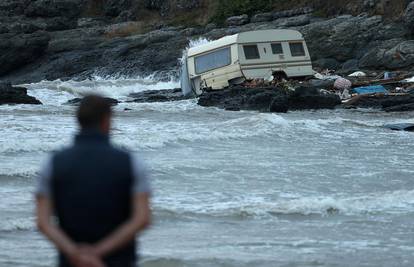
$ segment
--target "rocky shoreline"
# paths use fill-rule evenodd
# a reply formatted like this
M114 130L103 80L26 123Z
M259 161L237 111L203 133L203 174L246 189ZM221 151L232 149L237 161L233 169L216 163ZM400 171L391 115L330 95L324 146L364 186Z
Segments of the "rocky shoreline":
M35 98L31 96L27 95L27 89L23 87L13 87L10 83L0 82L0 105L5 104L31 104L38 105L42 104L40 101Z
M132 77L153 75L156 80L167 80L178 75L179 59L191 40L206 38L210 40L245 31L281 28L298 30L302 32L307 42L315 69L335 69L336 73L346 75L356 70L383 71L401 70L414 72L414 1L409 2L400 17L392 19L386 17L364 13L357 15L344 15L328 18L323 18L317 15L312 8L307 7L281 11L229 17L223 27L211 23L204 26L191 27L158 25L146 29L140 20L132 17L125 1L107 1L104 7L104 15L88 15L81 11L89 1L79 0L4 0L0 5L0 47L2 52L0 56L0 81L7 81L0 88L1 103L39 103L27 96L27 89L11 87L10 83L15 84L38 82L42 80L71 79L79 80L90 79L97 75L104 77ZM337 96L324 90L332 85L331 81L312 80L307 84L292 91L276 87L262 87L253 89L235 88L219 91L205 92L197 102L203 106L214 106L229 110L239 110L244 109L271 112L285 112L290 110L334 108L341 104ZM412 110L411 97L402 97L394 101L396 105L388 105L390 97L363 97L343 106L344 108L365 107L379 108L386 111L403 110ZM134 102L155 102L172 101L185 99L180 93L179 89L153 92L151 91L130 95ZM200 5L188 4L180 7L190 10Z
M178 60L191 39L203 38L214 39L244 31L281 28L298 30L304 34L315 67L322 69L335 69L340 73L348 73L355 70L414 70L414 43L413 39L414 17L414 2L410 3L401 17L390 20L381 16L373 16L363 13L357 16L343 15L331 18L321 18L314 14L312 9L304 8L280 12L256 14L250 17L246 15L228 18L225 27L212 24L197 27L171 26L154 26L152 30L145 32L142 25L146 21L131 21L128 17L109 20L107 16L99 17L82 15L82 0L38 0L34 1L20 0L4 0L0 5L3 9L0 13L0 47L3 52L0 56L0 79L10 81L14 84L37 82L42 80L71 79L83 80L97 75L104 76L146 76L155 74L156 79L165 80L178 75ZM122 1L113 1L112 6L108 4L108 14L122 10Z

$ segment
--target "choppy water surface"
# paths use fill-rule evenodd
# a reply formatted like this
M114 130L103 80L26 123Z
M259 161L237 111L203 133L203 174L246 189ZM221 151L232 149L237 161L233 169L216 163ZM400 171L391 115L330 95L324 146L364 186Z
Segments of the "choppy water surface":
M124 103L117 106L113 134L114 143L137 152L145 159L150 168L154 190L153 204L154 225L141 239L142 266L346 266L411 266L414 259L414 134L383 129L381 124L398 122L413 122L413 114L390 114L365 110L342 111L294 112L280 115L251 112L232 112L197 106L193 99L179 102L142 104ZM33 192L39 165L47 154L70 143L77 128L73 117L74 107L61 104L88 91L98 91L111 97L127 101L129 93L146 89L173 88L175 83L153 83L150 79L130 80L98 80L86 82L45 82L29 85L29 94L37 97L46 105L40 106L0 106L0 266L51 266L55 261L55 253L50 244L35 231Z

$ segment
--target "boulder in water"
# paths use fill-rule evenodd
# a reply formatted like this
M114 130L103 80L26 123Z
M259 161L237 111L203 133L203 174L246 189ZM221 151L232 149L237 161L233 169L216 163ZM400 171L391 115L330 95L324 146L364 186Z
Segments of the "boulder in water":
M76 106L80 105L80 104L82 100L82 98L75 98L70 100L63 104L67 105L71 105ZM111 98L107 97L103 98L112 106L116 106L119 102L118 100Z
M180 87L175 89L151 90L135 93L130 94L129 96L133 98L132 102L142 103L149 102L162 102L177 101L182 100L190 98L188 97L183 95Z
M399 131L407 131L414 132L414 124L412 123L401 123L397 124L390 124L384 125L384 127L392 130Z
M27 89L23 87L14 87L10 84L12 83L4 82L0 82L0 105L3 104L42 104L40 101L35 98L31 96L27 95Z

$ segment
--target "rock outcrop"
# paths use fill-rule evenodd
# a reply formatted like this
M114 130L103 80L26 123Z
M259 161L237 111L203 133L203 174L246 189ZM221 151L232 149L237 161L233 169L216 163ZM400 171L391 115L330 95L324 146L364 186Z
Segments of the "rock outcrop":
M40 101L35 98L31 96L27 95L27 89L23 87L14 87L10 84L12 83L4 82L0 82L0 105L5 104L42 104Z
M103 1L101 6L89 0L3 0L0 4L0 50L5 52L0 54L0 78L17 83L35 82L40 80L69 79L85 79L97 75L146 76L154 73L158 79L165 79L172 75L178 75L178 66L182 51L188 45L189 39L203 37L215 39L228 35L251 30L285 28L296 29L303 33L316 66L322 68L333 68L344 73L362 69L379 70L414 69L414 48L412 27L414 3L410 3L400 20L391 21L380 16L371 16L366 13L358 16L344 15L331 18L322 18L313 15L314 10L310 8L302 8L257 14L252 16L244 15L229 18L227 22L229 26L220 28L215 24L209 24L205 27L165 26L164 22L147 23L145 16L139 18L139 10L144 9L160 13L162 17L180 10L195 10L203 6L202 1L196 0L141 1L139 6L135 0ZM367 6L359 6L357 10L365 10Z
M47 48L49 40L49 35L44 32L39 32L31 34L23 34L19 35L7 33L3 34L0 34L0 51L2 51L0 54L0 76L17 69L29 63L36 61L44 52Z
M255 88L235 87L230 89L215 91L209 91L203 92L198 101L199 105L208 107L212 106L228 110L257 110L263 112L277 112L282 113L291 110L332 109L341 104L341 102L337 95L329 93L325 93L316 88L310 87L298 87L295 91L291 91L276 87L261 87Z
M134 99L131 102L141 103L150 102L163 102L176 101L183 100L191 98L192 97L187 97L182 94L181 88L176 89L152 90L129 94L131 95L128 96Z
M63 104L67 105L76 106L80 105L82 98L75 98L70 100ZM112 106L116 106L119 102L117 99L110 98L108 97L104 97L104 100L109 104Z
M414 95L411 94L407 95L398 96L382 95L361 95L352 99L343 106L346 108L369 108L380 109L387 112L397 112L410 111L414 111Z

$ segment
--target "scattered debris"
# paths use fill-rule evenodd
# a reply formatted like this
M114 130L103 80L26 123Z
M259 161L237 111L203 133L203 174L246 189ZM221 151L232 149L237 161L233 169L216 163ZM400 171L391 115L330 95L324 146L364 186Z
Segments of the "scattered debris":
M361 95L366 94L388 94L388 91L381 85L373 85L375 86L357 87L352 89L354 92Z
M404 82L413 83L414 83L414 76L410 78L404 80Z
M350 77L366 77L367 75L367 74L361 71L356 71L358 72L355 72L351 74L347 75Z
M342 78L342 77L338 75L334 75L329 73L329 71L328 69L328 73L322 74L324 73L317 73L313 76L316 78L322 80L337 80L338 78Z

